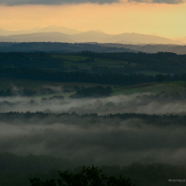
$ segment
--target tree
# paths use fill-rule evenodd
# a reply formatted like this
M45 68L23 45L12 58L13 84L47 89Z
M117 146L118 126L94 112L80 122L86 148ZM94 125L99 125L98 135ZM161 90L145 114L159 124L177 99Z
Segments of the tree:
M57 181L53 179L42 180L38 178L36 178L30 179L31 186L135 186L131 181L129 178L126 178L121 175L117 178L113 176L107 176L101 172L103 171L99 169L100 168L94 166L88 167L86 167L84 166L81 171L80 173L75 173L67 171L59 172L60 179L57 180Z
M163 82L166 78L166 76L162 74L157 74L155 77L156 81L160 82L159 83Z

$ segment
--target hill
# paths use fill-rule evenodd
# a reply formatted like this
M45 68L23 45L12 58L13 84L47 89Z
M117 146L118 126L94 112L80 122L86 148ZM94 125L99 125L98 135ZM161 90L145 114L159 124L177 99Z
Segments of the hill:
M50 28L42 29L35 33L20 34L4 36L0 36L0 42L68 42L73 43L88 42L109 43L133 44L183 44L182 42L173 40L166 38L158 36L141 34L133 33L126 33L114 35L107 34L103 32L99 31L94 31L94 30L77 34L77 31L69 30L69 33L71 34L67 34L69 29L63 29L64 33L54 31L55 29L51 27ZM72 34L72 33L76 33L76 34ZM57 30L60 31L60 29Z
M75 34L79 33L79 31L77 31L77 30L64 27L54 26L52 25L47 27L41 28L36 28L29 30L12 31L11 31L0 28L0 36L4 36L17 35L21 35L35 33L40 33L55 32L59 32L65 34L70 34L68 35Z
M118 95L123 94L128 95L142 93L149 93L158 94L162 92L170 94L170 93L174 93L179 92L181 94L185 93L186 89L186 83L183 81L178 81L180 82L174 81L170 82L158 83L145 83L132 86L128 86L117 88L115 88L112 94L113 95Z
M56 41L58 42L47 42L48 41L47 37L44 37L49 33L44 33L46 34L36 34L40 41L42 37L46 39L46 42L17 42L18 43L10 42L0 42L0 52L9 52L13 51L20 52L31 52L35 51L52 52L75 53L73 52L89 51L101 53L102 52L142 52L149 53L166 52L170 52L178 54L186 54L186 46L182 45L162 45L158 44L140 45L125 44L111 43L98 43L94 42L84 43L67 43ZM60 37L67 40L66 41L69 39L67 35L64 35ZM15 37L18 39L23 39L18 36ZM31 37L30 40L32 39Z

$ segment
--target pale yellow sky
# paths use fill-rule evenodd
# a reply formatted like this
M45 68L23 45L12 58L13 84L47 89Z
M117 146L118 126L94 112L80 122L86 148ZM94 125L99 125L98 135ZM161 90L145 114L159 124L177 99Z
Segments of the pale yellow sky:
M115 34L122 33L132 33L130 32L149 34L155 33L162 36L169 37L179 37L186 36L186 4L171 4L163 4L141 3L121 3L105 4L101 5L97 4L92 4L88 4L60 5L53 6L49 5L48 6L40 5L4 6L0 6L0 28L11 30L15 30L32 29L36 27L45 27L51 25L62 26L76 29L80 31L87 31L92 29L101 30L107 33Z

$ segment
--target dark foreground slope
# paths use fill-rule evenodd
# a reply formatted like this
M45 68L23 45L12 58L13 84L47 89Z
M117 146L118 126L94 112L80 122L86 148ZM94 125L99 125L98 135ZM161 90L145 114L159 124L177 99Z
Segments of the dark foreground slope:
M58 170L63 171L66 169L65 163L62 159L58 158L54 158L49 156L41 156L29 155L23 157L8 153L0 153L0 163L1 167L6 167L6 169L1 169L0 172L1 177L0 182L0 186L30 186L30 182L29 179L32 178L37 177L43 180L50 179L59 179ZM106 175L118 177L119 175L123 175L125 177L129 177L136 186L152 185L155 186L169 186L170 184L174 186L181 185L185 185L185 180L186 168L183 166L163 164L155 164L157 163L151 164L134 163L127 166L107 165L100 166L100 168ZM81 167L75 168L70 167L69 165L67 169L76 173L80 172ZM11 166L7 166L7 162L9 165ZM68 161L68 165L70 164Z

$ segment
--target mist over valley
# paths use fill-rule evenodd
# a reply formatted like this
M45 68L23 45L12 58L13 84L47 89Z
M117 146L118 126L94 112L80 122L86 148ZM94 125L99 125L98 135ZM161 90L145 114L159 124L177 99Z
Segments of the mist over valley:
M14 175L10 184L29 186L29 177L40 177L44 179L56 177L57 170L73 169L75 170L82 166L95 165L101 167L109 175L123 174L131 178L139 186L145 185L143 181L149 171L156 170L154 174L157 180L161 181L164 185L168 184L167 180L171 174L175 175L178 170L184 176L186 160L185 156L186 150L185 140L186 132L185 126L186 118L186 94L185 55L180 55L173 53L157 53L153 54L125 52L117 53L96 53L88 51L78 53L36 52L8 52L0 54L0 160L2 180L2 186L7 186L7 177ZM160 171L163 175L168 172L164 179L158 175ZM151 184L154 180L150 178L145 182ZM145 173L139 176L139 172Z
M185 122L186 117L185 109L186 97L185 92L180 93L165 93L167 92L153 93L148 92L125 95L120 94L114 96L100 97L70 98L74 91L67 95L64 94L64 89L60 87L49 87L55 94L40 96L26 96L14 95L0 98L1 138L0 152L10 152L22 156L31 153L35 155L43 154L68 159L72 161L75 159L82 164L113 165L127 165L133 162L141 162L145 163L145 159L151 157L151 163L160 163L180 164L185 163Z

